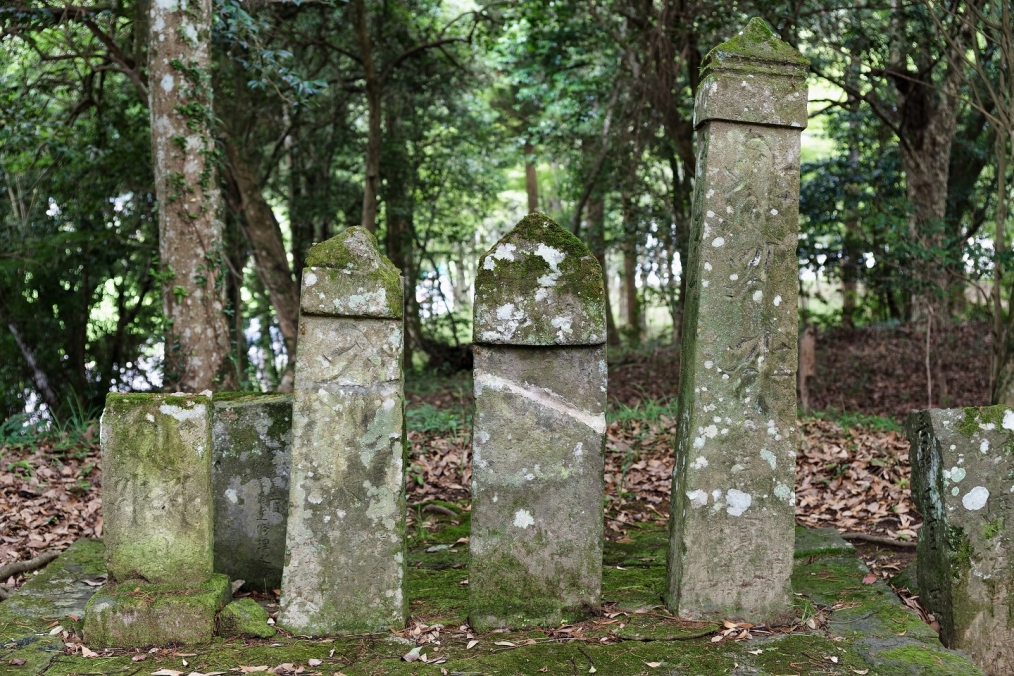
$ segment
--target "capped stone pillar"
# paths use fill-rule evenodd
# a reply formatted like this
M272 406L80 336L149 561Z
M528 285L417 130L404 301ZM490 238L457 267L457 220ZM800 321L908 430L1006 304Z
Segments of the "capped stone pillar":
M1014 676L1014 492L1014 410L1003 405L979 408L922 410L911 413L906 423L910 444L911 484L913 501L925 519L917 540L917 575L920 601L940 622L940 638L946 647L966 652L989 676Z
M308 635L381 631L405 624L406 608L403 587L406 560L404 463L405 445L403 378L403 288L400 273L378 250L374 236L362 227L354 227L310 249L302 277L298 344L295 367L289 504L279 624L294 633Z
M582 242L542 214L530 214L480 259L474 303L474 387L475 395L469 585L469 620L476 629L558 623L562 619L576 617L600 604L603 525L603 463L606 395L605 300L601 267Z
M85 611L84 634L90 645L106 647L137 647L155 644L207 642L214 636L216 612L232 598L228 576L213 574L212 419L210 391L202 394L108 394L101 422L105 563L111 581L89 600Z
M736 617L755 622L775 619L790 611L794 531L794 483L797 442L795 376L797 365L797 258L800 134L807 122L807 61L793 48L777 39L763 21L755 17L739 35L713 49L706 60L694 110L699 140L683 332L666 596L668 608L682 617Z

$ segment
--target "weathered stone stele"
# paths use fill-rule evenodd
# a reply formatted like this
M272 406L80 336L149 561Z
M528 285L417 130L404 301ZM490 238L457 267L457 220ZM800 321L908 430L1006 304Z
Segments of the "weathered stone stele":
M558 623L561 619L579 616L600 605L603 522L603 464L606 392L604 289L601 270L595 258L577 238L541 214L531 214L521 222L480 259L475 306L473 470L469 578L469 620L476 629Z
M83 632L90 645L106 647L136 647L154 644L207 642L213 637L217 612L231 597L230 578L213 572L212 432L211 394L108 394L101 424L105 561L110 581L87 602Z
M217 393L213 397L214 412L213 433L213 476L215 523L214 565L216 571L226 574L232 579L245 581L245 588L266 591L280 588L282 578L289 493L289 471L291 452L292 396L284 394Z
M212 443L212 415L210 394L111 394L107 398L100 429L103 477L103 511L106 566L111 578L117 581L141 579L153 584L189 586L204 582L213 572Z
M403 584L406 563L404 469L405 444L403 378L403 288L399 271L379 252L373 235L361 227L354 227L310 249L302 277L301 308L294 391L290 493L279 625L297 634L316 635L383 630L405 624L406 612Z
M797 259L800 133L807 123L806 59L776 38L764 22L754 18L740 34L715 48L707 57L694 111L699 140L683 336L666 600L669 609L683 617L738 617L754 622L771 620L790 611L790 579L793 550L796 393Z
M938 409L913 412L907 421L913 498L924 519L917 542L917 574L920 602L933 612L940 624L940 639L946 646L963 651L991 676L1014 675L1014 454L1014 408L994 407L942 410Z

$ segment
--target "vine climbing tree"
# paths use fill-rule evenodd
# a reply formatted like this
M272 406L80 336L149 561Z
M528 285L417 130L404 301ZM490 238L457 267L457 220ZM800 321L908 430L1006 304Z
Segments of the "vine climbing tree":
M164 386L190 392L234 386L228 363L230 348L226 310L223 229L219 216L220 195L216 173L216 148L214 139L210 66L212 0L178 0L178 2L151 2L149 38L149 100L153 160L158 208L162 298L166 320Z

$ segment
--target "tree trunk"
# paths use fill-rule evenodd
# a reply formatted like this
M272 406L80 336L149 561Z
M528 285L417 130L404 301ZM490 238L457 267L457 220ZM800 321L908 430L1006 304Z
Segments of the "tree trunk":
M231 138L226 138L225 145L229 163L240 198L245 235L250 244L256 263L256 270L276 313L276 320L282 335L288 357L288 372L294 368L296 351L299 304L299 290L292 278L280 227L258 184L253 170ZM282 382L288 386L292 380L283 376Z
M382 140L381 129L382 105L381 107L382 87L372 56L371 39L369 33L365 0L352 0L356 36L359 43L361 60L364 72L366 96L368 111L368 131L366 151L362 219L362 226L371 232L375 232L378 206L378 198Z
M534 148L530 143L526 141L523 148L525 162L526 186L529 213L533 213L539 211L538 186L536 167L534 163Z
M225 228L224 237L226 244L230 270L237 274L227 274L227 295L229 306L228 312L231 313L231 341L234 348L234 369L240 390L246 378L246 345L244 329L242 295L243 281L242 276L248 257L247 242L239 224L242 214L237 210L225 209ZM227 197L226 202L231 202Z
M415 169L399 135L397 114L391 112L388 119L389 155L385 164L387 168L385 172L386 238L385 243L388 257L394 265L402 271L405 288L405 322L406 338L404 348L404 362L406 370L412 369L414 351L423 349L419 304L416 300L417 260L415 255L414 206L413 188L415 183Z
M149 100L154 172L158 208L163 307L166 319L164 382L165 389L194 392L235 387L235 379L229 363L229 328L225 312L226 296L222 226L219 216L220 197L215 168L216 148L214 138L210 68L211 0L188 0L186 4L151 2L149 45Z
M590 250L599 262L602 269L605 292L605 302L607 333L607 344L612 346L619 345L620 341L611 309L609 289L609 277L606 264L605 224L604 199L600 194L593 194L588 198L587 221L587 238Z
M633 208L633 202L629 194L624 194L622 198L623 206L624 232L624 285L627 331L632 341L639 342L641 331L641 310L636 288L637 264L637 223Z

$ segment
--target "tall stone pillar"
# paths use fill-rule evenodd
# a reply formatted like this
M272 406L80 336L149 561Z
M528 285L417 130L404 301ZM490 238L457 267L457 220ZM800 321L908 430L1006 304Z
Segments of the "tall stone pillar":
M469 586L469 620L476 629L556 623L577 616L600 604L603 525L603 463L606 395L605 302L602 272L598 262L580 240L538 212L527 216L480 260L474 303L474 380L475 396Z
M403 625L407 616L403 584L406 561L404 465L405 442L403 379L403 289L400 273L378 250L374 236L361 227L354 227L310 249L302 277L298 344L295 369L289 502L279 624L294 633L308 635L377 631Z
M741 33L709 53L696 99L695 120L699 139L683 333L675 468L672 493L666 603L680 617L737 617L754 622L774 619L790 610L794 528L794 480L797 443L795 374L797 365L797 258L800 134L807 122L807 62L795 49L777 39L763 21L755 17Z

